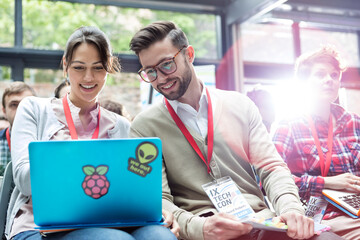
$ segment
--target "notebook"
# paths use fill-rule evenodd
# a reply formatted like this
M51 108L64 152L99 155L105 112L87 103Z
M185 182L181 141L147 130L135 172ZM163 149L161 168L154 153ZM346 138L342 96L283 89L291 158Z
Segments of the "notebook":
M332 190L328 189L324 189L322 192L326 200L350 216L354 218L358 218L360 215L360 193L355 193L343 191Z
M89 227L107 227L140 226L156 224L162 224L162 179L161 175L162 163L162 147L160 138L138 138L136 139L122 139L59 141L30 142L29 147L30 170L34 219L40 230L70 229Z

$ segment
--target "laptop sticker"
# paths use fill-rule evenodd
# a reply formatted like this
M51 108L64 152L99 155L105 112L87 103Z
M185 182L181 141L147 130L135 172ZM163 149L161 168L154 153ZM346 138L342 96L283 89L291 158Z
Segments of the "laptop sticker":
M152 171L152 167L148 165L148 164L156 159L158 155L158 149L153 143L149 142L142 142L137 146L136 151L136 158L129 158L128 163L128 170L140 176L144 177Z
M109 167L105 165L100 165L96 167L89 165L87 165L83 167L83 172L84 172L86 176L82 184L82 188L84 189L85 194L95 199L98 199L103 196L107 194L110 186L110 184L105 175L108 171Z

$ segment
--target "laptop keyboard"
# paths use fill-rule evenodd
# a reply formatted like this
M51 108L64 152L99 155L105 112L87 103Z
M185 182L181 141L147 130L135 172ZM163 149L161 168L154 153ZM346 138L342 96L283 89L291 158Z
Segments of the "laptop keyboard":
M359 208L360 210L360 194L353 194L349 195L338 197L342 200L348 204L352 207L358 210Z

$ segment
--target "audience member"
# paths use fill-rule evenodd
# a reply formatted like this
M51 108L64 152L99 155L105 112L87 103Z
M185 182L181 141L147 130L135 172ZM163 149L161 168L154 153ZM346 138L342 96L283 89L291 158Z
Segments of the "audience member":
M34 89L25 83L23 82L12 82L4 91L2 98L2 109L3 113L9 124L9 126L0 131L0 176L2 176L6 167L7 163L11 161L11 153L10 155L11 143L10 138L12 130L12 126L17 110L19 104L25 97L30 96L36 96Z
M271 128L272 125L275 120L275 108L273 98L270 92L260 86L255 86L251 91L247 92L247 96L253 101L258 108L259 109L263 124L265 125L268 132L270 132Z
M15 187L10 202L6 227L6 236L11 239L45 239L35 227L32 206L30 180L28 144L33 141L46 140L66 140L107 138L126 138L131 124L124 118L99 106L97 99L105 84L108 73L115 73L120 67L116 57L112 55L110 41L102 31L95 27L81 27L72 34L67 42L63 58L63 68L71 83L70 93L65 95L62 99L52 98L42 98L30 97L21 102L14 122L12 139L13 141L12 156ZM47 235L46 239L141 239L166 239L176 239L174 234L167 228L156 225L141 227L131 231L107 228L87 228L71 231L56 232ZM172 225L175 234L178 230L177 223L172 221L171 213L164 212L167 225Z
M286 239L290 238L303 239L312 237L314 233L314 224L312 220L304 216L304 210L299 199L297 188L286 165L277 152L264 126L261 122L261 117L255 105L246 97L236 92L208 89L196 75L194 69L195 50L189 43L183 31L170 22L164 21L151 24L137 32L131 40L130 47L139 58L142 67L138 72L144 81L151 83L153 87L165 97L163 101L150 107L135 117L130 130L131 137L159 137L163 142L163 207L173 213L180 226L180 239ZM251 225L242 222L233 215L218 212L201 186L229 175L245 198L258 217L270 218L276 215L267 208L262 194L251 171L251 164L253 164L273 205L280 220L288 225L287 235L283 233L252 229ZM323 237L333 233L326 233Z
M308 202L311 197L322 197L322 189L343 190L347 189L356 193L360 193L360 156L359 152L360 146L360 118L356 115L348 112L340 106L333 102L337 99L342 74L345 69L338 53L333 46L326 46L314 52L300 56L296 63L295 76L306 83L306 90L311 93L307 112L280 122L273 136L273 141L278 151L288 165L299 188L300 197ZM333 231L346 239L360 239L360 219L353 219L329 203L323 217L322 223L330 225Z
M100 101L100 105L104 108L108 110L118 114L122 116L123 116L130 121L132 121L132 117L130 115L127 111L125 107L120 103L109 99L105 99L105 100Z
M70 92L70 82L68 78L66 78L55 88L54 92L54 96L57 98L61 98L65 96L66 94Z

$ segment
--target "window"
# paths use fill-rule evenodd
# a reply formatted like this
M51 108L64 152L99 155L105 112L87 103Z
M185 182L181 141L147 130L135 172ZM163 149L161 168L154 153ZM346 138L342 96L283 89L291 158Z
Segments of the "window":
M311 29L301 28L300 32L301 40L301 46L302 52L307 52L314 51L319 48L323 45L330 44L335 46L339 52L341 57L344 59L348 67L360 67L359 60L359 56L358 39L356 33L352 32L327 31L319 29Z
M27 83L32 83L30 84L39 83L55 83L60 82L63 78L63 74L62 70L42 69L34 69L26 68L24 72L24 81Z
M262 24L247 23L242 25L241 26L241 39L237 40L242 44L243 56L244 61L260 62L277 63L294 63L294 58L293 39L291 25Z
M10 81L11 79L11 67L5 66L0 66L0 81Z
M171 20L178 24L188 35L189 40L197 51L197 56L211 59L218 58L216 48L216 27L215 15L201 14L192 14L164 11L155 11L147 9L123 8L112 6L107 6L53 1L27 0L23 0L23 25L24 47L29 48L59 50L65 49L66 41L71 33L78 27L91 25L98 27L106 33L110 39L114 52L132 54L129 48L129 43L133 35L142 27L156 20Z
M14 25L14 5L15 1L13 0L1 0L0 3L0 47L13 47L14 45L14 33L15 29Z

